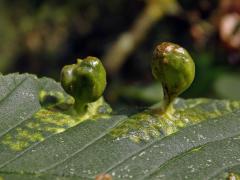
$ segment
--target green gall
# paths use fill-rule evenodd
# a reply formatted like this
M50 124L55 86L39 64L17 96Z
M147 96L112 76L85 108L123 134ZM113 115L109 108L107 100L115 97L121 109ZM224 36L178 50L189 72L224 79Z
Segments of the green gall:
M63 92L57 91L50 91L48 92L44 90L41 90L39 93L39 99L41 106L42 106L48 109L52 109L67 110L73 106L75 101L73 97L68 95L67 96L62 93Z
M84 59L78 59L76 64L68 65L64 67L63 68L61 72L61 84L65 91L75 98L75 107L76 111L80 113L85 113L87 104L95 101L99 99L102 95L105 89L106 85L106 73L104 68L101 62L98 58L89 56L90 57L88 57Z
M164 94L164 105L163 110L166 110L173 100L190 86L194 79L195 73L195 65L193 60L187 51L183 48L176 44L168 42L164 42L159 45L155 48L151 65L152 69L153 76L162 83Z

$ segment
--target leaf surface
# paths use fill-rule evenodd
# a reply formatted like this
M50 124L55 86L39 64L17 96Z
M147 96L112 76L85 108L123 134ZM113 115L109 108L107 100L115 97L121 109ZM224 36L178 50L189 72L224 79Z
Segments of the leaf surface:
M48 109L39 103L39 94L41 90L59 92L68 97L59 84L48 78L39 79L32 75L26 74L13 74L5 76L0 76L0 179L59 179L63 180L80 179L95 179L96 175L103 173L108 173L115 179L202 179L227 178L231 172L239 175L240 159L240 101L200 99L191 99L187 100L177 99L174 103L175 112L162 115L158 115L149 110L128 117L124 115L96 116L88 116L84 119L55 109Z

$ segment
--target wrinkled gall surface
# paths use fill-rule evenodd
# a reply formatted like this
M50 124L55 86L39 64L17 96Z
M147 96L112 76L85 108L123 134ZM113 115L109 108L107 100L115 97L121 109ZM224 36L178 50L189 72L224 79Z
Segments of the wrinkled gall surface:
M88 57L84 59L78 59L76 64L68 65L63 67L61 74L61 84L65 91L75 98L75 103L74 105L76 110L80 113L84 113L87 103L90 103L98 100L102 95L105 89L106 85L106 73L104 68L101 62L98 58L89 56L90 57Z

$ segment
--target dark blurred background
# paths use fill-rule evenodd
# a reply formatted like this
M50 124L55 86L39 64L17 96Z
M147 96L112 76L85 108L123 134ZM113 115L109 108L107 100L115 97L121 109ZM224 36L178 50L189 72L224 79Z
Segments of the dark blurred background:
M42 0L34 0L30 1L24 0L0 0L0 72L7 74L13 72L28 72L36 74L40 77L47 76L59 80L59 74L62 66L74 63L77 58L83 58L90 55L99 57L104 63L108 73L108 87L104 95L112 105L147 105L157 102L162 99L161 86L151 76L150 62L154 46L163 41L169 41L177 43L189 50L196 64L196 78L190 89L181 96L189 98L200 97L240 99L240 0L203 0L199 1L193 0L103 0L70 0L66 1Z

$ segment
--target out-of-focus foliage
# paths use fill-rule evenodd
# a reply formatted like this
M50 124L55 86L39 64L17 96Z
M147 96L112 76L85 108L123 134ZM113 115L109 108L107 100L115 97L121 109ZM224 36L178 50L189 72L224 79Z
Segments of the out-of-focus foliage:
M76 57L82 56L93 55L101 56L105 47L101 45L110 38L114 39L113 35L118 35L134 18L134 12L142 9L130 11L134 7L134 3L129 3L125 0L121 1L108 1L110 2L85 0L83 1L76 1L72 0L68 1L26 1L1 1L0 20L1 25L0 28L1 35L0 52L0 72L19 71L25 71L57 77L60 67L70 62L74 62ZM124 9L128 11L128 15L122 15ZM113 21L118 21L118 26L113 26ZM142 2L137 6L144 6ZM130 15L130 18L125 18Z
M214 88L217 94L218 95L225 98L232 99L240 99L240 75L238 74L232 74L228 73L230 74L223 74L217 78L216 82L215 80Z
M14 1L0 0L0 72L7 73L19 71L20 72L29 72L40 75L47 75L55 78L59 78L59 73L62 66L73 63L77 57L84 58L89 55L96 56L103 60L104 55L111 50L113 44L123 33L128 31L139 19L145 8L150 1L144 0L115 0L107 1L101 0L97 1L85 0L77 1L73 0L65 1L39 1L35 0L31 1ZM183 96L190 97L205 96L209 97L226 98L227 96L222 93L222 87L226 88L225 92L237 92L237 85L229 85L226 81L218 80L223 77L233 73L238 77L234 84L239 84L240 64L240 0L203 0L199 1L191 0L175 0L180 10L172 15L166 14L146 32L145 38L135 46L133 51L122 65L119 72L113 76L108 77L109 83L106 98L114 103L120 98L148 104L153 101L150 96L146 96L140 92L143 88L138 87L152 88L153 79L150 70L150 61L152 57L152 50L155 45L163 41L171 41L179 44L189 50L196 64L196 77L192 86ZM139 92L135 92L136 88L140 88ZM159 2L164 2L164 0L159 0Z

